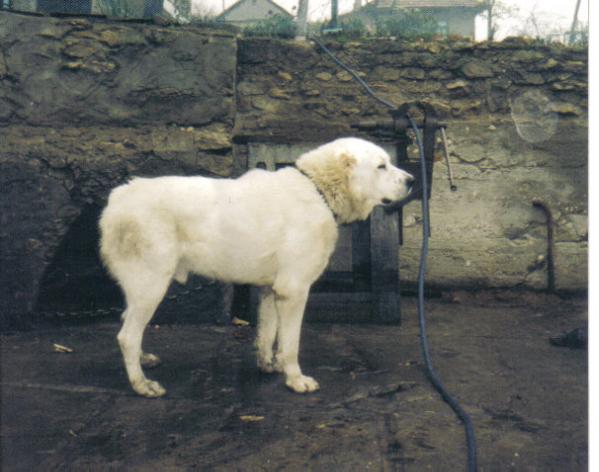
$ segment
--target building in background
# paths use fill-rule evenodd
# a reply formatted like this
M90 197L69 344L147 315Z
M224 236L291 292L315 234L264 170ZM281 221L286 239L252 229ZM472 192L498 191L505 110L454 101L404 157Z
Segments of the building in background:
M191 11L191 0L12 0L6 4L6 8L17 11L68 14L90 14L129 18L151 18L157 15L165 15L165 9L176 17L180 16L187 17Z
M475 38L475 17L487 8L481 0L375 0L361 7L361 0L356 0L353 11L340 17L343 20L359 19L367 29L373 31L381 20L391 19L404 10L418 10L433 17L437 23L437 34L445 36L459 36Z
M216 17L216 21L226 22L241 27L253 26L259 22L265 20L278 16L283 18L294 19L293 15L288 12L283 8L270 0L239 0Z

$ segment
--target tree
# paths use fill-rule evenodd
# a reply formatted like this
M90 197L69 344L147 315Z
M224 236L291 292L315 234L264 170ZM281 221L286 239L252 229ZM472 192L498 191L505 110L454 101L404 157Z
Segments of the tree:
M507 18L515 16L519 13L519 7L508 5L502 0L485 0L484 3L487 11L482 16L486 16L487 24L487 40L492 41L495 37L495 35L499 28L500 21Z
M545 12L539 12L535 6L524 20L521 27L517 30L517 34L521 36L526 36L546 42L563 42L569 34L566 27L560 20L561 16Z
M296 40L302 40L306 39L307 33L307 20L309 4L309 0L299 0L298 10L297 15L297 25Z
M214 20L217 15L214 4L214 2L206 1L196 1L193 5L194 8L191 12L191 21L195 23L201 23L214 21ZM223 4L223 11L224 9L224 2Z
M186 23L190 21L191 17L191 0L166 0L172 5L173 11L173 16L179 21Z
M575 33L576 27L578 20L578 15L580 7L581 1L582 0L577 0L577 4L576 5L572 24L570 29L569 44L573 44L575 41Z

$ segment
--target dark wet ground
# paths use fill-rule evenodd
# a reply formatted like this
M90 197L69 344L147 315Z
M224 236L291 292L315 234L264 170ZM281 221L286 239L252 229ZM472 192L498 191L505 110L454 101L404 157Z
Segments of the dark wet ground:
M219 327L211 325L149 326L145 340L146 350L161 355L163 363L147 373L168 388L167 397L151 400L135 396L128 387L115 338L119 326L115 323L44 328L33 331L2 335L1 461L3 471L129 470L316 471L456 471L465 470L465 443L462 425L430 386L423 373L419 347L415 302L404 298L404 321L401 327L336 324L308 324L304 327L301 358L304 371L320 380L321 392L303 396L289 392L279 376L260 375L256 369L252 349L254 327ZM547 338L582 325L586 319L585 299L561 299L521 293L512 302L508 296L458 294L450 301L436 300L426 303L433 361L440 376L473 418L478 441L480 471L584 471L587 467L587 351L550 346ZM53 352L54 342L72 348L72 353Z

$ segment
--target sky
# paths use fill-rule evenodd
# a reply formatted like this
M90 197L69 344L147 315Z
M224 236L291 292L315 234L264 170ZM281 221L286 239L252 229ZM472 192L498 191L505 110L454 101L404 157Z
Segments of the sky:
M526 23L526 19L533 13L539 25L545 29L560 29L566 32L570 28L575 10L576 0L499 0L504 4L517 9L513 17L502 20L495 39L501 39L510 35L517 35ZM195 11L207 12L209 11L213 14L217 14L238 0L192 0ZM316 21L330 15L330 0L309 0L310 21ZM294 15L297 9L298 0L273 0L278 4ZM581 4L578 19L584 23L588 22L589 0L581 0ZM477 39L484 39L486 35L486 24L484 18L479 18L476 25ZM344 13L352 9L355 0L339 0L340 13Z
M526 20L533 12L538 21L540 26L545 28L569 30L571 26L576 6L576 0L502 0L506 4L518 9L514 19L506 19L501 21L501 27L497 35L497 39L502 39L507 36L517 34ZM580 6L578 16L578 20L583 23L587 24L589 15L589 0L582 0ZM479 18L476 25L477 39L485 39L486 31L485 18Z

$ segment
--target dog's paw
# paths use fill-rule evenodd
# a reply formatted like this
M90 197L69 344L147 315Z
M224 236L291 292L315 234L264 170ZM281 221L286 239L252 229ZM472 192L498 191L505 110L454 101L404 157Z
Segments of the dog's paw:
M305 393L317 391L320 387L318 383L314 378L308 376L301 375L297 376L289 377L286 380L287 387L294 391L298 393Z
M259 370L263 373L270 374L275 373L275 369L273 364L272 363L268 363L260 362L259 360L258 365Z
M162 362L158 356L154 354L150 354L149 352L144 352L141 356L141 365L150 369L157 366Z
M147 379L141 381L132 385L133 389L140 395L150 398L154 398L163 396L166 394L166 390L158 382Z
M153 354L149 353L142 353L141 360L141 365L144 367L148 368L152 368L157 366L161 363L161 359L157 356Z
M258 358L257 363L258 367L260 371L264 373L271 374L277 372L281 372L276 366L274 362L271 360L272 361L267 361L259 359Z

